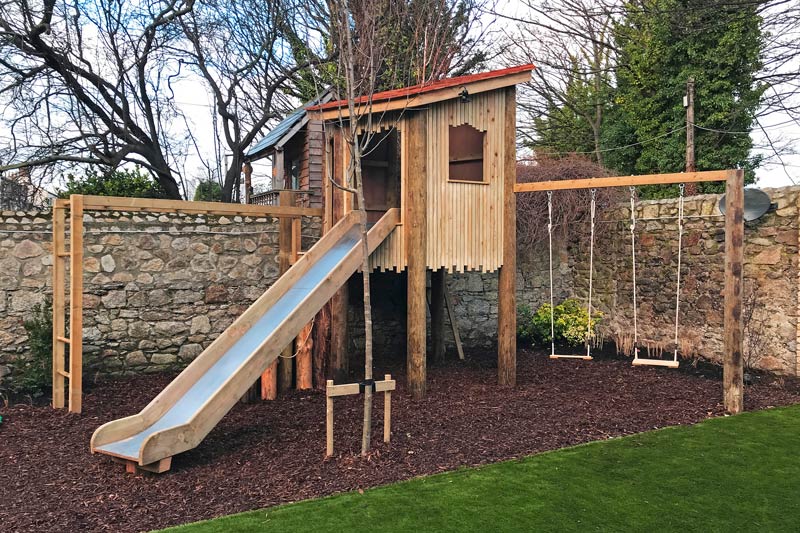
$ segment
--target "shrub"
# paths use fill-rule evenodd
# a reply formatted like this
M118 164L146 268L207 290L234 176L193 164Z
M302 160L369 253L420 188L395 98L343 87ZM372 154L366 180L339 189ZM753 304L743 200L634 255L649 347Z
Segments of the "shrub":
M591 337L594 338L597 326L603 315L596 311L590 321L588 310L576 299L570 298L557 305L553 310L553 326L556 344L561 344L569 346L578 346L586 344L588 328L591 323ZM518 335L520 340L538 345L546 345L551 343L551 308L549 303L544 303L533 314L528 306L520 306L518 316Z
M41 396L52 383L52 308L49 298L45 303L34 306L32 315L23 325L28 334L28 339L30 350L30 356L18 356L13 362L13 377L7 385L3 385L4 392L19 395L35 397Z

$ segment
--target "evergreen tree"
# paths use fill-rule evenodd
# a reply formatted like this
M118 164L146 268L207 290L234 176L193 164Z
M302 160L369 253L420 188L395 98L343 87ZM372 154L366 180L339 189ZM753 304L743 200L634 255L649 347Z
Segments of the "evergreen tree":
M765 87L757 83L755 76L761 65L760 57L763 46L759 17L755 4L725 0L636 0L626 3L624 20L616 27L618 64L614 114L606 118L605 145L618 147L636 143L642 144L608 153L605 164L619 172L644 174L683 171L685 167L685 111L683 103L687 79L695 78L696 165L698 170L745 168L747 182L752 182L759 158L750 155L753 144L748 133L751 129ZM677 188L655 186L643 189L642 195L648 197L672 196ZM700 192L720 191L721 184L701 184Z
M165 198L169 197L154 178L148 173L143 172L139 166L132 169L117 169L106 172L100 172L95 169L90 169L82 176L68 175L65 189L58 192L59 198L68 198L71 194L149 198Z

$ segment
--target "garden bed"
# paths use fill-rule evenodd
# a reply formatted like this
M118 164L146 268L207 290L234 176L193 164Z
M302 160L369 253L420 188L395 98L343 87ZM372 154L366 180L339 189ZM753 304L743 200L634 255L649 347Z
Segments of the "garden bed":
M720 381L690 371L631 367L629 361L602 359L589 362L547 360L543 355L521 350L518 356L518 387L510 391L496 387L496 370L475 360L429 369L429 396L415 403L405 393L403 375L396 369L388 369L398 376L398 391L393 398L393 432L391 445L382 444L382 395L377 395L373 452L367 460L356 456L360 446L362 407L358 398L336 399L336 456L325 461L325 397L319 392L291 392L277 401L237 406L197 449L177 456L169 473L129 475L109 458L88 453L90 435L103 422L138 411L169 382L170 376L152 375L99 384L85 395L83 415L72 415L45 407L19 405L0 410L4 418L0 433L0 521L4 531L99 530L129 531L148 530L327 494L383 484L420 475L526 455L570 445L679 424L688 424L722 414ZM746 409L756 409L800 402L800 390L776 381L746 387ZM382 375L387 369L377 367L375 375Z

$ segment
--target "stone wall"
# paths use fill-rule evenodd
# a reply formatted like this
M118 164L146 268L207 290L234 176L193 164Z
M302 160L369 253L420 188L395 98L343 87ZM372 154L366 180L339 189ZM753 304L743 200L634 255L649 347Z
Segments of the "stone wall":
M778 205L778 210L745 225L745 299L752 312L745 309L746 354L751 353L751 363L756 367L788 375L800 375L800 354L798 344L800 293L798 261L798 204L800 200L800 186L765 190ZM679 339L682 353L718 361L722 358L723 315L724 221L717 208L720 195L704 195L685 199L686 221L682 252L682 282ZM637 290L639 335L669 351L673 349L677 268L677 199L640 202L637 207ZM594 265L594 304L603 314L602 331L607 341L625 343L633 334L630 216L629 208L623 205L603 214L597 228ZM448 275L448 284L454 299L461 337L469 348L493 349L496 345L497 303L497 274L473 273ZM554 242L554 279L556 304L569 296L586 299L588 284L588 222L577 226L568 242ZM549 299L548 253L545 246L528 251L519 249L517 303L530 305L534 309Z
M278 220L270 218L110 212L86 214L84 218L84 360L87 377L99 373L153 372L184 365L195 357L278 278ZM0 377L13 372L13 359L27 355L28 345L23 323L52 291L51 216L49 212L1 212L0 217ZM312 218L303 222L304 249L310 247L320 234L320 219Z
M798 238L800 187L767 189L778 210L745 225L745 356L754 367L789 375L800 375L800 355L798 341L800 297L800 279ZM704 195L685 199L686 222L682 250L682 281L679 332L680 353L690 357L699 356L714 361L722 361L723 323L724 220L717 208L720 195ZM639 338L670 353L673 349L677 271L677 199L638 202L637 209L637 317ZM633 325L630 213L627 204L604 212L598 224L594 264L594 304L602 313L601 332L608 343L623 345L632 339ZM469 273L447 275L462 340L467 351L496 349L497 315L497 273ZM405 356L405 290L402 274L379 274L374 293L376 355ZM554 298L557 304L567 297L586 298L588 285L589 223L577 224L568 241L554 241ZM548 247L540 245L531 250L518 249L517 303L535 308L549 300ZM359 284L351 289L350 342L356 361L363 352L363 325ZM449 325L446 330L448 350L454 350Z

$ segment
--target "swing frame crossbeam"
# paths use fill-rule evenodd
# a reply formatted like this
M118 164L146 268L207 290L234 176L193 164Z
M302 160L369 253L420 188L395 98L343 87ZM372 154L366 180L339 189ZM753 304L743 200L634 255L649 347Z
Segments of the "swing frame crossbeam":
M731 415L743 411L743 331L742 312L743 302L744 222L744 170L736 169L710 171L630 176L603 177L580 179L556 180L514 184L514 193L537 192L549 192L561 190L594 189L612 187L637 187L647 185L681 184L726 181L724 295L724 324L723 395L725 408ZM677 367L677 360L660 360L636 358L635 365ZM586 358L586 356L558 356L553 353L550 358Z

